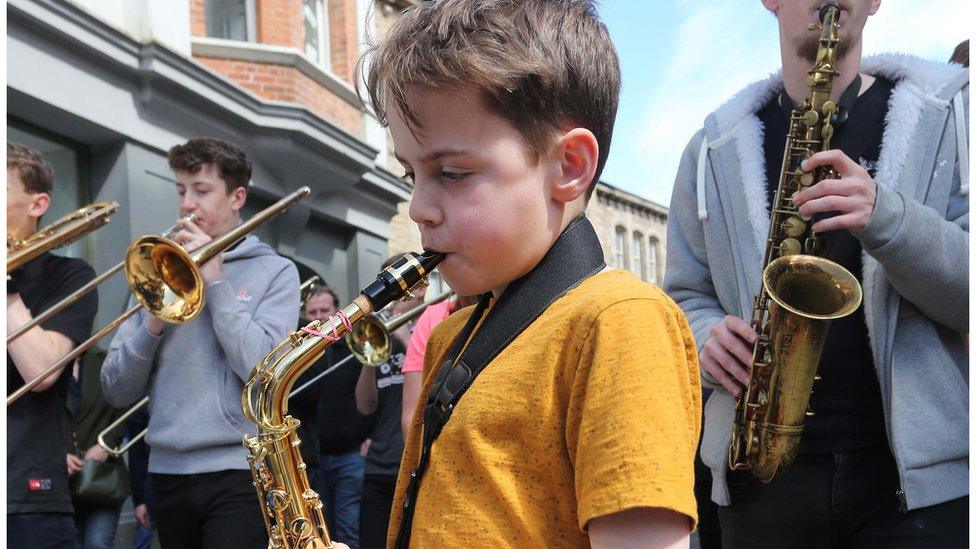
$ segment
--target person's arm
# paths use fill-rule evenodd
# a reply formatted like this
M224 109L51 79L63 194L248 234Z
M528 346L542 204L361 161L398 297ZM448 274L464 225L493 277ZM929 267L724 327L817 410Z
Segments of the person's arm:
M44 329L40 326L36 326L7 345L7 351L18 372L26 383L38 377L41 373L74 348L75 344L68 336L56 331ZM18 293L7 293L7 335L34 319ZM31 390L35 392L45 391L54 385L64 369L61 368L47 377Z
M151 334L145 323L150 316L144 309L121 325L113 338L102 366L100 377L103 394L107 402L118 409L126 407L142 397L149 382L155 355L162 336ZM131 297L128 304L132 306L136 300Z
M220 344L226 355L229 367L242 381L246 381L255 365L297 325L299 305L299 280L297 270L290 262L276 262L280 269L273 278L264 295L253 295L252 298L261 300L252 314L245 305L237 300L237 291L226 279L206 287L206 299L213 321L213 329ZM253 261L264 261L262 257Z
M378 399L378 390L376 386L376 377L375 368L365 365L361 368L355 391L355 398L357 410L364 416L369 415L376 411Z
M634 548L648 549L652 548L671 549L686 548L690 546L690 526L688 517L667 509L651 508L636 508L592 519L588 525L589 540L593 549L623 549Z
M704 136L704 130L700 130L690 141L683 154L675 181L669 212L667 231L668 252L666 256L666 272L662 288L678 305L687 317L700 353L711 336L712 328L719 324L728 315L717 298L707 255L703 222L698 216L699 207L696 189L698 166L698 156ZM713 389L719 387L719 379L702 369L702 380ZM710 215L720 215L719 211L713 211ZM736 276L730 272L728 276Z
M404 378L402 392L401 426L404 437L408 433L420 396L422 385L422 371L412 371L403 373Z
M637 296L615 303L599 312L587 329L568 344L580 347L579 359L565 366L572 377L567 405L565 440L568 460L572 463L579 524L599 542L618 544L659 526L665 539L680 543L693 530L697 507L694 495L694 462L700 430L701 392L696 349L687 321L676 306L664 296Z

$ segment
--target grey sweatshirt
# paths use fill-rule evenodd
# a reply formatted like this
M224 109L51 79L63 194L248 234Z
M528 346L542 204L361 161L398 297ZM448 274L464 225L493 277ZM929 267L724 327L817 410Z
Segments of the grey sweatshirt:
M968 364L964 333L968 331L968 72L961 67L890 54L863 59L861 72L882 76L896 83L890 99L875 180L878 184L876 204L868 225L855 235L862 244L864 307L874 364L881 389L888 440L898 468L904 503L911 509L933 505L968 494ZM751 85L706 118L705 127L693 137L682 158L674 188L668 225L668 255L664 289L686 313L700 352L712 326L728 314L749 320L752 300L760 284L762 256L769 225L761 124L756 114L763 105L783 89L780 75ZM725 479L734 403L733 397L703 370L703 385L716 388L706 404L701 456L713 473L712 499L723 506L731 503Z
M149 472L169 474L191 474L233 469L248 469L242 435L256 433L256 427L244 418L241 407L243 385L255 365L297 325L299 306L299 281L296 267L253 235L224 254L222 270L225 279L205 289L206 307L196 319L184 325L166 325L159 337L152 336L144 325L149 313L142 311L122 325L112 341L101 372L102 387L108 402L117 407L129 406L141 397L148 386L150 417L147 441L151 448Z

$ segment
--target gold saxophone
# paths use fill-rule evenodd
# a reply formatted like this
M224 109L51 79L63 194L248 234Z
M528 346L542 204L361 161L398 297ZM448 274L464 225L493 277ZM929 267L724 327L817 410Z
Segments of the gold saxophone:
M828 4L820 10L821 34L816 63L807 78L810 94L791 114L780 180L771 212L770 227L764 258L762 284L753 302L752 325L759 337L754 345L749 384L737 398L730 446L729 465L732 470L750 469L755 476L767 483L794 460L802 433L812 388L830 321L852 314L861 302L861 287L855 277L840 265L821 257L822 239L812 229L812 221L802 219L792 199L796 193L825 179L837 179L837 173L829 166L808 173L801 170L800 163L817 152L829 149L833 130L831 118L838 108L830 96L834 76L839 10L837 4Z
M244 436L244 444L250 451L248 459L269 537L269 548L325 549L333 546L327 530L320 498L310 485L300 451L300 442L296 432L300 422L287 414L287 401L293 385L300 375L320 358L327 347L350 331L353 325L373 312L396 300L413 298L410 292L417 285L426 283L426 278L444 256L438 253L420 255L410 252L379 274L374 282L367 286L354 301L325 322L314 321L302 330L293 332L261 361L252 372L242 394L243 414L258 426L257 436Z

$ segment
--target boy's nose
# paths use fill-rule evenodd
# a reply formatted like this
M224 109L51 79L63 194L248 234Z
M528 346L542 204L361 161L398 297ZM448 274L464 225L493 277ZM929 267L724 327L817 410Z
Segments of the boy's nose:
M418 179L414 186L408 211L410 218L420 226L431 225L437 226L442 220L442 216L441 211L437 204L434 185L424 184Z

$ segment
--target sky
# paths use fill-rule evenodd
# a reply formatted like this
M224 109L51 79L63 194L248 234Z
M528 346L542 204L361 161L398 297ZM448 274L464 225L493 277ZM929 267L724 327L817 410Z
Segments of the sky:
M777 20L756 0L601 0L599 11L617 47L621 62L622 89L610 155L601 179L610 184L663 205L668 206L680 156L692 135L702 126L705 117L750 82L760 80L779 69L780 59ZM973 9L971 0L928 0L921 2L890 0L883 2L877 14L869 18L864 35L864 54L896 51L925 58L947 61L956 45L971 35Z

